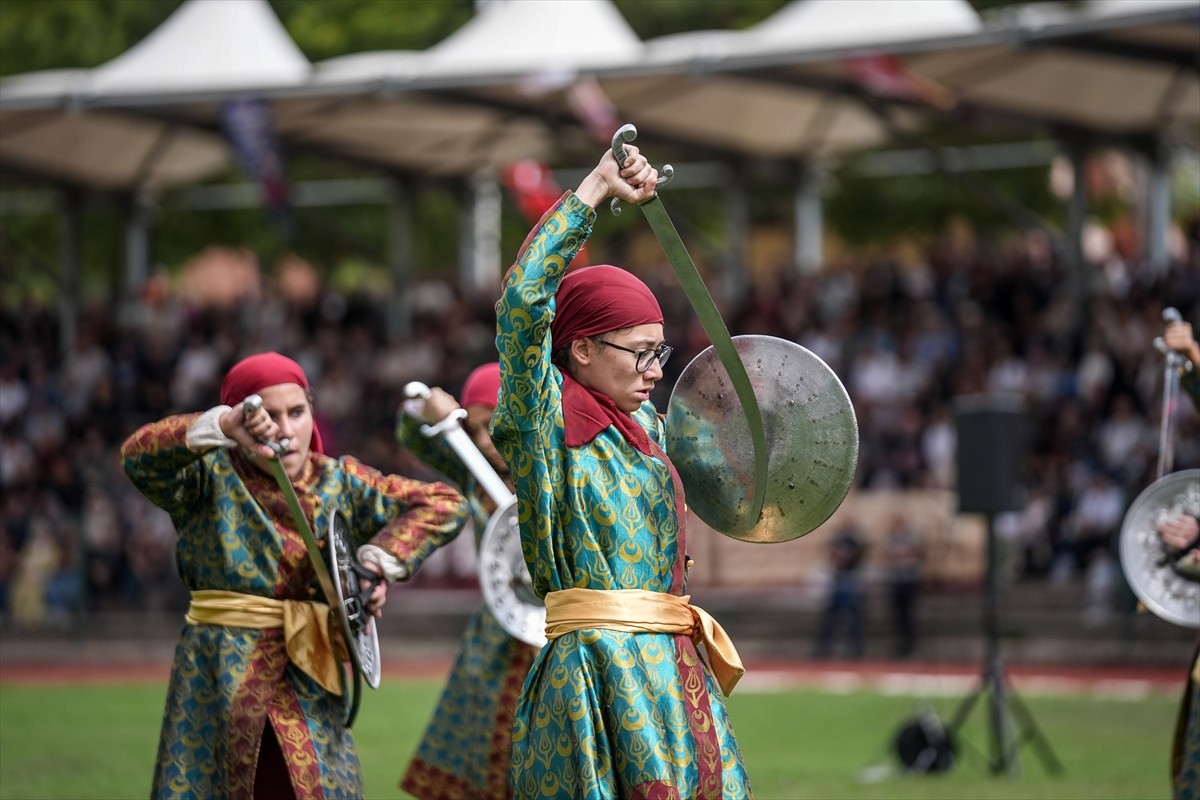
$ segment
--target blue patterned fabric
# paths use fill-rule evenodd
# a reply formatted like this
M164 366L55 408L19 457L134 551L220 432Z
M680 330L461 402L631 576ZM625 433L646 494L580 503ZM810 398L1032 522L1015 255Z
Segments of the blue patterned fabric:
M342 723L345 703L288 662L282 631L188 624L181 633L170 679L152 791L155 798L252 798L260 743L267 723L279 742L297 798L359 798L364 794L354 739ZM172 417L140 428L125 443L121 452L126 473L138 490L170 514L178 532L177 559L184 583L190 590L217 589L280 599L322 599L307 552L278 485L239 452L219 448L200 453L186 446L186 432L196 415ZM338 460L311 453L300 478L294 483L302 507L315 532L324 531L335 509L342 509L359 544L377 544L414 570L438 547L454 537L467 511L460 495L449 486L385 475L347 456Z
M421 800L503 800L512 796L508 776L511 753L511 727L518 694L537 649L510 636L485 606L475 610L462 634L459 650L443 691L414 756L400 782L400 787ZM401 415L397 428L397 439L413 454L461 488L471 505L477 549L489 519L488 509L477 481L441 436L427 437L420 432L421 423L406 415Z
M1172 761L1172 778L1173 800L1200 800L1200 639L1198 639L1191 663L1191 668L1181 700L1173 746ZM1194 368L1182 374L1180 385L1182 390L1188 394L1196 408L1200 410L1200 369Z
M572 258L588 237L596 212L570 193L535 228L509 274L497 310L502 390L491 428L494 441L510 468L516 489L523 550L538 596L565 588L638 589L682 595L686 589L682 503L666 457L644 456L611 425L583 447L565 445L563 376L552 363L550 332L555 292ZM513 729L512 779L516 798L743 798L750 797L750 787L726 712L723 695L688 637L659 633L630 633L592 629L570 633L552 641L538 655L523 688ZM654 405L647 402L632 415L661 451L666 439Z

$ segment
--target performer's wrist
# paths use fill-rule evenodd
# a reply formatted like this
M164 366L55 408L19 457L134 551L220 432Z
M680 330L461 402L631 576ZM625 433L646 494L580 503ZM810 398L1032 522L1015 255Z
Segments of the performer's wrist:
M575 191L576 197L591 208L596 209L609 195L608 183L594 171L583 180Z
M201 414L188 428L186 442L189 448L195 450L208 450L220 447L233 447L237 445L237 441L226 434L221 423L222 417L231 411L231 407L226 405L219 405Z
M362 564L371 564L377 567L389 585L401 580L406 580L409 576L409 571L406 565L394 556L376 545L367 544L360 547L357 552L358 561Z

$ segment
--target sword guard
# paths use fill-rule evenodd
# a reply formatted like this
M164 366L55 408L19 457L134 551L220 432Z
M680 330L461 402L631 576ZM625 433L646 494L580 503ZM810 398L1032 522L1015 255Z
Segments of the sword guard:
M243 409L243 420L248 419L248 417L263 407L263 401L260 395L256 394L251 394L242 401ZM290 445L290 440L283 439L277 442L266 440L260 440L262 444L270 448L275 454L278 459L287 453Z
M467 414L466 409L458 408L438 423L431 425L426 424L421 426L421 431L424 436L431 438L437 436L460 425L460 420L466 418Z
M624 143L633 141L637 136L637 130L635 126L627 123L619 128L612 138L611 147L614 157L619 167L623 167L627 154ZM662 167L656 187L665 186L674 176L673 165L667 164ZM610 211L614 216L618 216L623 212L619 198L613 198L610 203Z

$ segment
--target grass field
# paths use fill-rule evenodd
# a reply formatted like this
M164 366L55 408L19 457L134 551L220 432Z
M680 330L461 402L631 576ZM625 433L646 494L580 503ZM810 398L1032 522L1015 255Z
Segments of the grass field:
M1028 744L1019 750L1019 776L993 776L988 772L989 732L985 697L976 704L959 734L959 761L951 771L939 775L893 776L867 783L859 779L865 768L883 764L897 765L887 742L925 700L863 691L845 694L805 690L759 692L739 690L729 701L730 711L758 800L839 800L843 798L959 800L965 798L1020 800L1150 800L1170 797L1166 771L1177 699L1157 693L1136 699L1021 695L1043 735L1064 767L1061 775L1049 776L1037 751ZM132 683L49 686L0 683L0 800L118 800L147 797L166 684ZM355 731L369 800L408 797L395 786L435 702L441 683L435 680L386 680L379 691L367 694ZM958 696L928 700L944 721L950 718L963 700Z

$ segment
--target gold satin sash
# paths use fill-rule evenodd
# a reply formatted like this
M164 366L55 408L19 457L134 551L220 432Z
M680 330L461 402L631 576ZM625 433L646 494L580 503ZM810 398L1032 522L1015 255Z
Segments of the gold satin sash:
M194 625L215 625L259 629L282 628L289 660L334 695L342 695L340 667L329 628L330 607L326 603L292 600L281 600L222 590L198 590L191 593L191 600L186 616L187 622Z
M546 593L545 600L547 616L545 633L550 641L572 631L591 628L640 633L646 632L684 634L704 643L712 670L725 695L730 695L745 670L731 639L713 617L701 608L689 604L690 597L642 590L596 590L573 588Z

